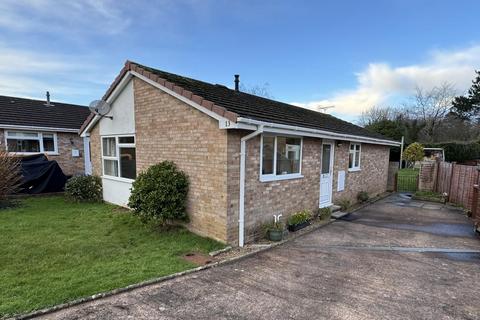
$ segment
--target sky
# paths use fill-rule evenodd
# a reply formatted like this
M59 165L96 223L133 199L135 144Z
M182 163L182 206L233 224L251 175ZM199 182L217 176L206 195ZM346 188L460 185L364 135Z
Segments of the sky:
M52 100L85 105L103 95L127 59L156 68L213 83L218 83L233 87L233 75L239 73L242 84L248 87L267 84L271 95L277 100L318 110L319 106L336 106L327 112L353 122L365 110L373 106L395 105L411 96L415 87L432 88L446 82L452 83L461 94L471 85L475 69L480 69L480 35L478 23L479 1L442 0L284 1L159 0L155 1L97 0L72 1L54 0L0 0L0 94L44 99L46 89L51 92Z

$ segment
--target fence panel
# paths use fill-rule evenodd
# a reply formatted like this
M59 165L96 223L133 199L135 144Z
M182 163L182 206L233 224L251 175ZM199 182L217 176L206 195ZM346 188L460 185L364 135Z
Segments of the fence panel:
M389 162L388 173L387 186L387 190L390 191L394 191L395 189L395 176L397 173L399 169L399 162Z
M438 193L445 193L449 194L450 192L450 188L452 173L452 163L442 162L439 163L439 164L437 176L437 182L435 187L435 191Z
M449 201L463 206L470 209L472 208L473 194L474 193L473 186L477 183L478 179L478 172L477 167L472 166L458 165L453 165L451 181L449 197Z

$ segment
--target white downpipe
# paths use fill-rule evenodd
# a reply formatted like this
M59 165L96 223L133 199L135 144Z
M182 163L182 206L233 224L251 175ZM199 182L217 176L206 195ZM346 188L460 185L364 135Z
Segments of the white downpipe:
M241 138L240 163L240 184L239 207L239 247L244 247L244 230L245 218L244 220L245 214L244 210L245 200L245 182L246 160L246 142L252 138L262 133L263 131L263 125L257 126L257 130Z

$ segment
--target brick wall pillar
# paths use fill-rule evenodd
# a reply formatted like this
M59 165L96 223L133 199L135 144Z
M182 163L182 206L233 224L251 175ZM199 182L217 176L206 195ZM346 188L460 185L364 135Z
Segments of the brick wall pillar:
M418 187L419 191L434 191L435 189L436 178L437 178L438 163L434 161L425 161L421 162Z

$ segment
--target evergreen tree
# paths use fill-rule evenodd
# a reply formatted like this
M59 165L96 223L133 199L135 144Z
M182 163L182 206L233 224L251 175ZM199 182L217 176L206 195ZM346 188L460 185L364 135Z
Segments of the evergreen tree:
M455 98L452 104L452 113L453 113L460 118L466 120L479 120L480 114L480 70L476 70L476 78L472 81L472 85L468 92L466 96L459 96Z

